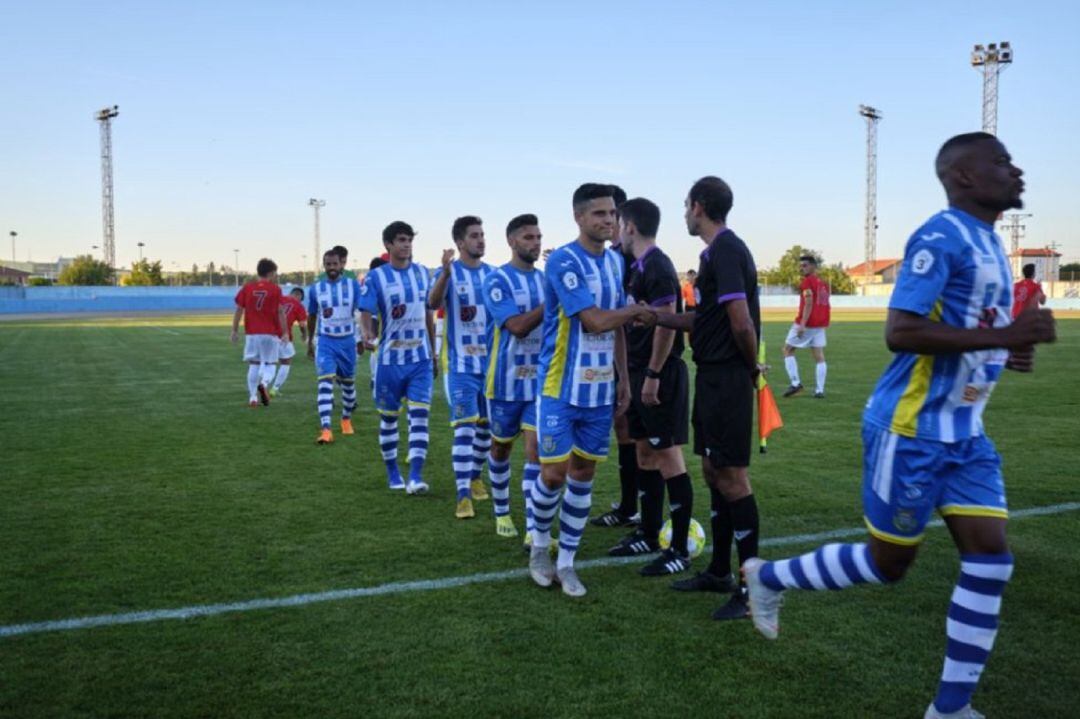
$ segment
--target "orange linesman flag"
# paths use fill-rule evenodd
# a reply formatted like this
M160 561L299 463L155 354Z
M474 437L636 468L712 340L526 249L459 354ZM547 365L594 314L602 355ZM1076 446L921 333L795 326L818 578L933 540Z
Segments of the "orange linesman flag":
M774 430L783 427L783 422L774 395L765 378L765 374L767 370L766 357L766 349L764 341L760 341L759 346L758 361L763 369L758 378L758 431L760 452L766 452L767 439Z

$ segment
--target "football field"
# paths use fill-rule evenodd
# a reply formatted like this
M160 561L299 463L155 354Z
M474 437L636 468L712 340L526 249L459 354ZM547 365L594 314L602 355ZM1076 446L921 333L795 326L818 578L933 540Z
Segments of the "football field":
M432 412L427 497L408 497L387 491L363 358L355 435L318 447L313 366L300 352L282 395L267 408L249 409L240 346L229 344L228 315L0 321L0 717L920 717L935 692L945 646L944 617L959 566L945 529L933 528L908 579L896 587L787 595L779 641L767 642L746 622L717 624L708 616L726 597L673 593L666 581L640 578L636 566L605 559L623 530L587 527L579 559L588 596L575 600L531 584L520 540L496 537L490 502L478 502L476 520L456 521L446 404L438 390ZM1006 374L987 409L987 428L1004 457L1016 570L1005 594L1001 632L973 704L990 717L1075 717L1080 715L1080 462L1080 389L1075 370L1080 348L1080 319L1059 320L1059 343L1039 349L1035 375ZM765 323L774 386L785 424L750 468L762 516L763 557L774 558L812 549L830 536L861 537L861 406L888 359L880 320L838 322L829 330L827 398L778 399L786 381L779 350L791 318ZM604 511L618 495L617 469L611 460L598 471L592 514ZM695 517L708 529L708 496L694 457ZM511 488L514 519L522 529L520 453L515 453ZM799 354L804 383L814 375L809 352Z

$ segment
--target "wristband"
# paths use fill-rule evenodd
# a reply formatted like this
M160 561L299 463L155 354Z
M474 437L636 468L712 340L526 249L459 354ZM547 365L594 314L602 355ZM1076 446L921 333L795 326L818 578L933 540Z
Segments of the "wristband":
M646 368L645 372L645 376L650 379L660 379L661 375L659 371L654 370L650 368Z

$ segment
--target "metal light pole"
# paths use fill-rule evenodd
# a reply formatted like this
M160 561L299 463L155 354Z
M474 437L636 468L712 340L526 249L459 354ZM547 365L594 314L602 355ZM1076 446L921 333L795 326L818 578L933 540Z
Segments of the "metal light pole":
M139 261L141 262L143 259L143 248L146 244L143 242L138 242L137 245L139 253Z
M9 232L11 238L12 250L12 261L15 262L16 260L16 238L18 234L16 231L13 230Z
M239 250L234 248L234 286L239 287L238 277L239 279L239 263L238 256Z
M307 285L306 276L307 267L306 263L307 259L307 255L302 253L302 282L305 286Z
M309 206L313 207L314 211L314 261L315 267L314 272L317 274L319 270L319 265L321 256L320 251L320 209L326 205L325 200L311 198L308 202Z
M114 204L112 158L111 145L111 120L118 116L118 106L114 105L102 109L95 114L95 118L100 124L100 139L102 190L102 207L104 259L109 268L115 268Z
M1001 42L1000 45L996 43L991 43L985 47L981 44L974 46L971 56L971 65L981 72L983 76L982 120L983 131L992 134L997 133L998 79L1000 72L1013 61L1013 52L1009 42Z
M876 181L877 151L877 125L882 116L879 110L866 105L859 105L859 114L865 118L867 127L866 148L866 175L864 243L865 259L864 272L868 286L874 274L874 265L876 258L876 232L877 226L876 203L877 185ZM864 294L868 288L864 287Z

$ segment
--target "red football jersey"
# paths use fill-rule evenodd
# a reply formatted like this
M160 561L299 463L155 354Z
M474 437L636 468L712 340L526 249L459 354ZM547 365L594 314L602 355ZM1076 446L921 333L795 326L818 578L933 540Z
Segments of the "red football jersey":
M237 306L244 308L244 325L246 335L262 334L281 335L281 329L278 314L282 299L282 293L280 287L275 283L263 280L245 284L236 295L235 300Z
M1012 318L1015 319L1026 307L1033 297L1036 298L1033 303L1033 306L1037 306L1038 302L1037 297L1044 292L1042 291L1041 284L1031 279L1024 278L1024 279L1014 284L1013 293L1013 297Z
M813 303L808 321L806 326L811 328L826 327L830 324L829 285L816 275L810 275L803 278L799 289L800 295L799 310L795 322L800 323L804 315L806 299L804 293L807 289L813 293Z
M307 312L302 303L294 297L290 295L283 295L282 300L286 308L286 320L288 328L288 339L291 343L293 339L293 325L306 322L308 317Z

